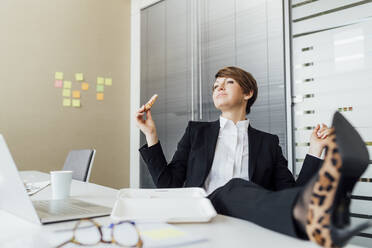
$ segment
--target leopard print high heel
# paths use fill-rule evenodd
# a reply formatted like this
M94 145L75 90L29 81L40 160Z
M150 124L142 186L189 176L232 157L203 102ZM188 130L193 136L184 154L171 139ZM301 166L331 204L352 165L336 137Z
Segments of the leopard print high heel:
M326 148L326 155L322 166L319 171L314 185L313 185L310 203L308 207L307 214L306 233L310 240L324 247L342 247L349 239L363 230L371 226L371 222L366 222L354 228L349 227L350 222L349 211L350 199L351 193L356 183L368 166L369 156L368 152L363 141L358 133L351 125L340 113L336 112L334 115L332 124L335 131L330 137L330 141Z

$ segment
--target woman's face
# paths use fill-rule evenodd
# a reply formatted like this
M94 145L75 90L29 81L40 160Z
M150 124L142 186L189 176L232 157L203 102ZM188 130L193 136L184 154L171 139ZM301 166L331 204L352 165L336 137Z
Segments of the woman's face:
M243 107L245 108L247 100L251 97L251 94L243 94L243 90L239 84L232 78L218 77L215 82L213 86L213 99L215 107L223 112L228 110Z

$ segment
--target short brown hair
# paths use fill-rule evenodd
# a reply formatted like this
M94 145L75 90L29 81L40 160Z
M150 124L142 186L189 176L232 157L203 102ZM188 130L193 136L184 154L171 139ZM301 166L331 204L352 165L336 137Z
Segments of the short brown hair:
M249 114L250 112L251 107L257 98L258 90L257 84L255 78L248 72L244 71L244 70L237 67L232 66L228 66L221 69L216 73L215 78L222 77L228 77L233 79L240 85L243 90L243 93L248 94L253 91L253 93L252 97L248 100L246 108L246 114Z

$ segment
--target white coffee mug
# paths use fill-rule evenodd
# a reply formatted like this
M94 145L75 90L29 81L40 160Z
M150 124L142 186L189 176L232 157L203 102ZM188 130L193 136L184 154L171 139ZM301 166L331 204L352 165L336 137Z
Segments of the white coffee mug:
M52 190L52 199L64 199L69 197L70 193L71 184L72 178L72 171L51 171L50 174L50 178Z

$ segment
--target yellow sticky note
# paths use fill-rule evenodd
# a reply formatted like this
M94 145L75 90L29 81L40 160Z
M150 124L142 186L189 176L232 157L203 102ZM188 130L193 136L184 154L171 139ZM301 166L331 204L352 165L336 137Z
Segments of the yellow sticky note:
M58 80L63 80L63 72L55 72L55 79Z
M96 95L96 99L100 101L104 100L104 93L97 93Z
M111 86L112 84L112 78L105 78L105 85L107 86Z
M103 92L104 90L104 85L97 85L96 87L96 91L99 92Z
M71 90L69 89L63 89L62 94L64 97L70 97L71 95Z
M159 229L144 231L140 232L141 236L146 236L151 238L155 240L162 240L166 239L173 238L181 237L186 235L185 232L179 230L174 228L161 228L163 229Z
M80 98L80 91L76 90L75 90L73 91L72 92L72 97L75 98Z
M89 84L86 82L85 82L81 84L81 89L86 91L87 90L89 89Z
M97 84L101 85L104 84L104 78L102 77L97 77Z
M64 81L63 88L67 89L71 89L72 84L71 81Z
M80 99L73 99L72 102L72 106L75 107L80 107Z
M83 73L75 73L75 80L78 81L83 81Z
M67 98L64 98L63 101L63 106L67 107L70 106L71 106L71 99Z

